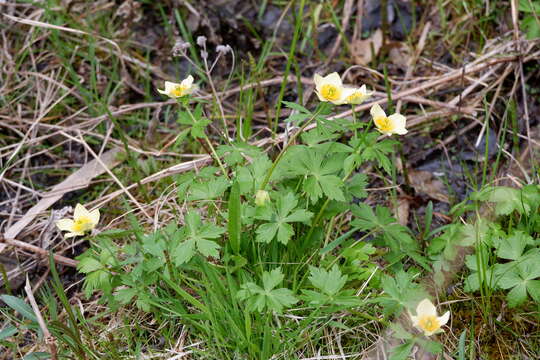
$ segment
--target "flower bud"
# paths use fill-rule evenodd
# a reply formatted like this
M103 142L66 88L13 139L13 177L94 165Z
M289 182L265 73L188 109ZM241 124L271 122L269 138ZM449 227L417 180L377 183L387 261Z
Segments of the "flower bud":
M267 191L263 190L258 190L256 194L255 200L255 204L258 206L264 206L270 199L269 193Z

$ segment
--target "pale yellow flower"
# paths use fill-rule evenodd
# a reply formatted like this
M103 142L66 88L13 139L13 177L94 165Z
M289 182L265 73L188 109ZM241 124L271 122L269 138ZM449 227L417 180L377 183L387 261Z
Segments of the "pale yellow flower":
M176 83L167 81L165 83L165 89L163 90L158 89L159 93L166 95L172 98L178 98L193 93L197 89L197 85L193 84L194 78L190 74L186 79L182 80L180 84Z
M344 103L349 104L355 105L360 104L370 97L373 93L373 91L368 91L365 84L358 88L345 87L343 93L343 99Z
M327 102L331 102L338 105L343 103L344 99L343 100L344 88L341 79L337 72L334 72L324 77L323 77L318 74L314 74L314 81L316 88L316 93L320 101Z
M450 316L450 312L448 311L443 315L441 317L437 317L437 313L435 305L428 299L423 299L418 305L416 309L416 316L410 315L413 325L423 331L426 336L429 336L442 331L441 327L447 323Z
M61 219L56 222L56 226L62 231L69 231L65 234L65 238L84 235L85 232L90 231L95 228L99 221L100 216L99 209L96 209L92 211L88 211L83 205L77 204L75 208L74 213L73 219Z
M403 135L407 133L405 126L406 122L406 117L398 113L387 116L383 109L377 104L374 104L371 109L370 112L373 118L375 125L379 131L385 135L390 136L393 134Z
M264 206L270 199L269 193L267 191L263 190L258 190L256 194L255 200L255 204L258 206Z

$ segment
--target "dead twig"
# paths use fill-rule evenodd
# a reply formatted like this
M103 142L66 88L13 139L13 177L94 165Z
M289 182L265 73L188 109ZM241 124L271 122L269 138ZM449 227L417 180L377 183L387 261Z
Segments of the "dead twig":
M5 245L3 246L9 245L28 251L32 252L44 258L49 257L49 251L41 248L16 239L12 239L4 237L5 238L0 238L0 245ZM54 253L53 257L56 262L63 265L76 268L76 267L79 262L70 258L60 255Z

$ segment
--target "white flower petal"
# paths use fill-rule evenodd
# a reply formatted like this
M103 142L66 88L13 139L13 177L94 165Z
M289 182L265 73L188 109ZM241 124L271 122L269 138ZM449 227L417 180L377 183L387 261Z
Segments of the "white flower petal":
M70 231L72 230L74 225L74 221L71 219L61 219L56 222L56 226L57 226L59 230L64 231Z
M419 303L416 309L417 315L418 316L437 316L436 308L430 300L426 298Z
M396 128L405 128L406 121L406 117L398 113L394 113L396 114L393 114L388 117L393 123Z
M321 75L317 74L315 74L314 77L314 82L317 89L319 89L322 85L324 80L323 79Z
M64 238L69 238L77 236L81 236L85 234L84 233L78 232L69 232L64 235Z
M339 88L340 88L344 85L342 85L342 81L338 73L336 72L334 72L328 75L324 78L324 82L335 86Z
M99 209L95 209L88 214L90 215L89 217L91 221L94 226L98 224L99 223L100 215Z
M198 90L198 85L196 84L192 84L189 88L185 90L184 95L188 95L193 93L194 92Z
M381 117L386 117L386 115L384 111L380 106L379 104L374 104L371 108L370 113L374 118Z
M164 90L166 94L170 94L176 87L181 85L173 82L165 81L165 90Z
M74 213L74 219L76 220L82 217L90 217L90 214L88 210L82 205L78 203L75 208Z
M192 75L189 75L186 79L182 80L181 85L187 88L190 88L192 86L194 79Z
M410 313L410 311L408 311L409 316L411 319L411 323L412 321L413 326L418 326L419 322L417 321L419 320L418 316L415 316Z
M450 311L445 312L442 316L438 318L438 320L441 326L445 325L448 321L450 317Z

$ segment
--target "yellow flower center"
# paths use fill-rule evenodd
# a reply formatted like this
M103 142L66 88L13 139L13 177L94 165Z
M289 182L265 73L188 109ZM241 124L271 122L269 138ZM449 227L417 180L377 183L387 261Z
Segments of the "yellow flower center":
M74 219L73 232L85 232L92 229L93 228L93 224L90 218L86 217L81 217L75 220Z
M375 124L380 131L385 132L391 132L394 130L394 126L391 120L387 117L375 117L374 120Z
M187 89L187 87L182 85L178 85L173 89L171 90L171 94L176 97L180 97L184 95Z
M422 330L423 330L427 332L434 332L438 329L440 328L440 324L436 316L430 315L426 315L421 317L420 318L418 322L419 326Z
M363 96L360 92L356 92L347 97L347 101L349 102L353 102L362 100Z
M341 95L341 90L337 87L331 84L324 84L321 88L321 96L326 99L330 101L335 101L339 99Z

